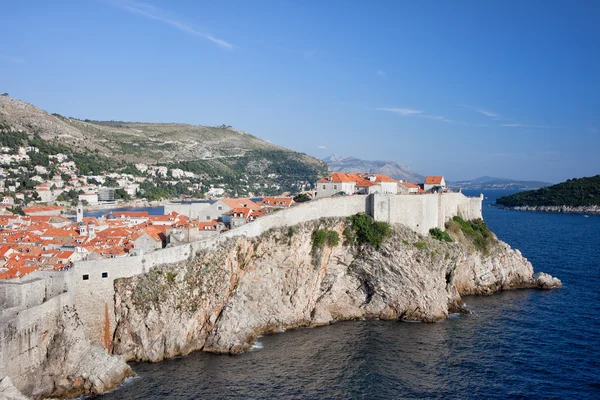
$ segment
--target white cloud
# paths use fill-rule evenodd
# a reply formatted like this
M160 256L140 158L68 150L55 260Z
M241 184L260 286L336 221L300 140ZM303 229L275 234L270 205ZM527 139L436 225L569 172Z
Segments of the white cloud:
M321 145L320 146L319 144L318 149L327 149L327 146Z
M423 111L410 108L377 108L377 110L392 112L402 116L413 117L418 117L441 122L452 124L458 122L451 119L442 116L426 114L425 115ZM469 124L463 123L467 125Z
M18 64L24 63L25 61L22 57L10 56L0 56L0 60L1 60L7 63Z
M386 73L382 70L378 70L376 71L377 75L382 76L386 75L384 74Z
M132 13L141 16L161 22L191 35L197 36L210 41L215 44L221 47L229 50L233 48L232 45L224 40L217 38L209 34L201 32L188 25L169 16L162 10L154 6L140 2L136 2L127 0L109 0L110 3L115 5Z
M385 111L395 113L404 116L413 116L424 113L422 111L409 108L377 108L377 110Z
M442 116L428 115L420 115L424 118L436 121L439 121L449 123L454 123L455 121Z
M506 124L500 124L501 127L522 128L526 128L547 129L551 129L558 128L553 126L540 125L536 125L517 123L508 123Z
M493 111L486 110L481 108L467 105L460 105L460 106L471 110L491 118L496 119L500 119L501 115Z

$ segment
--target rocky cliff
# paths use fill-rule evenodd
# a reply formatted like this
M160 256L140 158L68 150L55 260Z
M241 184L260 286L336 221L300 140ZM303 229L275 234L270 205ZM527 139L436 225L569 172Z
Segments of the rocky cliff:
M560 281L545 274L534 276L532 265L516 251L494 237L490 248L481 250L466 236L458 232L449 243L423 237L402 226L395 227L392 234L378 247L346 242L317 248L313 247L313 233L318 229L336 232L341 238L349 222L341 219L327 219L298 225L293 228L272 230L256 238L234 238L222 244L215 251L201 252L187 262L155 268L147 274L115 281L117 325L114 340L114 351L129 360L144 360L155 361L197 350L221 353L234 353L248 349L260 334L280 329L328 324L337 320L368 318L415 320L434 322L462 309L462 294L490 294L500 290L530 287L559 287Z
M86 337L76 312L72 306L67 305L41 316L34 328L27 329L30 335L26 337L21 333L17 332L9 321L3 333L9 335L4 340L14 340L18 345L12 343L2 348L8 352L2 356L7 363L0 370L0 399L24 399L26 394L32 398L63 397L103 393L117 386L127 377L134 374L121 356L108 354L106 350L98 344L92 342Z

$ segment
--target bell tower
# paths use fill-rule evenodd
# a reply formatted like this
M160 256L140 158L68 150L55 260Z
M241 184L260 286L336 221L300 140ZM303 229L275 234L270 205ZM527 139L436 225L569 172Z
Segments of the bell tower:
M81 201L79 201L77 205L77 211L76 222L78 223L83 221L83 205Z

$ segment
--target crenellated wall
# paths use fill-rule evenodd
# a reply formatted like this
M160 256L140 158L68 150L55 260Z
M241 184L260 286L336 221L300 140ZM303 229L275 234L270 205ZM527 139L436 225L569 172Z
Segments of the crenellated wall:
M223 233L215 237L132 257L76 262L73 268L68 271L55 272L37 271L18 281L0 281L0 319L17 321L17 326L24 327L28 318L32 321L46 320L47 309L55 310L54 303L74 305L87 337L110 349L115 326L114 280L147 272L154 266L179 262L192 257L199 249L209 249L230 238L238 236L257 236L271 229L295 225L302 222L331 217L344 217L364 212L372 216L379 221L405 225L423 235L427 235L429 230L434 227L444 228L445 222L456 215L468 220L482 217L481 210L482 197L469 198L459 193L445 193L422 195L389 195L379 194L330 197L299 204L294 207L278 211L260 218L253 222ZM15 345L13 338L7 341L5 335L0 340L0 350ZM10 360L3 356L1 367Z

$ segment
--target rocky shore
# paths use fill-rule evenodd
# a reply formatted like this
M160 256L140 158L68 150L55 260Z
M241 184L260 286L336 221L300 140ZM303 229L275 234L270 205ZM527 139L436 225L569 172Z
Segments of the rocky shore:
M377 246L347 240L349 221L336 218L308 222L291 227L270 230L258 237L235 237L219 244L215 250L193 253L187 261L155 267L145 274L115 280L115 307L116 325L110 354L101 346L86 337L74 306L64 306L56 317L52 317L35 347L35 368L9 367L0 381L0 399L22 399L21 393L35 398L64 397L102 393L114 388L133 373L125 361L158 361L199 350L216 353L237 353L249 349L260 334L297 327L326 325L336 321L369 318L434 322L447 318L450 313L464 312L462 295L487 295L503 290L526 288L550 289L562 286L560 280L543 273L534 274L533 267L520 253L491 235L489 243L485 246L459 230L452 231L452 243L422 236L403 226L395 226L390 237ZM313 246L313 235L318 229L336 233L339 241L328 242L322 247Z
M115 283L117 324L114 340L114 351L129 360L156 361L198 350L217 353L235 353L249 349L258 335L280 329L329 324L335 321L369 318L412 320L434 322L446 318L450 313L463 311L461 296L471 294L491 294L501 290L521 288L553 288L562 286L560 281L545 274L534 274L532 266L520 253L494 237L492 247L485 252L476 249L470 239L459 233L451 244L423 237L402 226L395 227L392 235L378 248L367 245L330 245L316 251L312 247L312 234L317 229L334 230L342 238L348 222L338 219L330 219L301 224L291 229L272 230L256 238L235 238L221 245L216 251L199 254L187 262L155 268L147 274L119 280Z
M582 206L578 207L568 206L526 206L520 206L510 207L500 206L501 208L520 211L550 212L561 213L568 213L591 214L600 214L600 206L596 205L592 206Z

